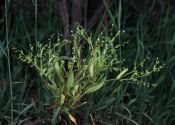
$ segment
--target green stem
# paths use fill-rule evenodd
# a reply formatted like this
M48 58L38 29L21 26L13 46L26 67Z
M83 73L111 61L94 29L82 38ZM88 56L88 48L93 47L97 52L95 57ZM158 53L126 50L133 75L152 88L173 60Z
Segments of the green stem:
M36 43L38 41L37 34L37 0L35 0L35 31Z
M10 60L10 56L9 43L9 39L8 32L9 34L8 27L8 11L7 4L10 2L6 0L5 1L5 23L6 35L6 39L5 37L7 44L7 51L8 59L7 57L8 63L8 71L9 75L10 87L10 93L11 107L11 121L13 124L13 90L12 86L13 88L12 83L11 75Z

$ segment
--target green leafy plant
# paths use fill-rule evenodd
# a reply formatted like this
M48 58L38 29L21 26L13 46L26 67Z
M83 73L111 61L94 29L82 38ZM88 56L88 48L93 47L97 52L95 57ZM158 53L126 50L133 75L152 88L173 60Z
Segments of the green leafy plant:
M57 108L52 119L53 124L58 115L61 115L61 113L66 113L72 122L76 125L76 120L70 112L78 107L84 103L80 101L84 96L97 91L103 86L111 81L120 81L129 80L136 81L140 78L145 77L151 74L151 73L159 71L163 66L160 66L158 60L151 70L139 71L139 67L143 65L144 62L133 69L134 70L129 71L128 72L129 68L120 66L124 62L118 58L118 48L123 46L117 43L117 39L121 32L118 33L111 37L103 35L104 34L99 35L97 39L93 40L91 36L89 36L85 30L79 26L76 31L72 33L71 39L64 39L60 36L58 36L56 42L52 43L52 36L48 44L44 45L37 43L36 47L30 45L30 52L26 54L25 51L19 51L16 49L14 49L19 55L20 60L27 63L36 69L40 75L43 80L45 90L46 89L52 94L54 106ZM71 45L71 53L68 57L65 53L65 45ZM85 45L79 43L83 41L87 41Z

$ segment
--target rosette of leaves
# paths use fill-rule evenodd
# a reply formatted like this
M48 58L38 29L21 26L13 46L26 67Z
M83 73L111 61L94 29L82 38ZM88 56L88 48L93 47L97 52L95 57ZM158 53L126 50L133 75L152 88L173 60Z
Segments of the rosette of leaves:
M65 110L72 122L76 123L74 118L69 111L76 108L77 106L82 104L80 101L83 96L97 91L108 81L113 80L121 80L122 82L122 77L128 74L131 76L126 79L132 80L136 80L138 76L137 70L128 73L128 68L118 66L123 62L118 60L118 50L117 48L122 45L116 44L116 40L120 32L115 35L116 36L111 37L107 36L103 37L103 34L99 35L98 39L92 40L91 36L88 36L84 29L78 26L77 31L73 32L70 40L62 39L59 35L57 39L53 44L50 40L48 44L43 45L39 43L34 47L30 45L30 51L27 55L23 51L19 51L19 59L22 61L27 63L36 69L40 75L44 82L45 88L52 94L55 106L59 108L59 113L64 109L68 109L67 111ZM65 51L65 47L67 44L71 45L71 55L66 57ZM112 80L110 75L111 71L114 74ZM86 41L85 45L79 43L82 41ZM149 75L153 72L150 71L145 72ZM160 69L162 67L156 67L156 69ZM142 75L144 76L144 72Z

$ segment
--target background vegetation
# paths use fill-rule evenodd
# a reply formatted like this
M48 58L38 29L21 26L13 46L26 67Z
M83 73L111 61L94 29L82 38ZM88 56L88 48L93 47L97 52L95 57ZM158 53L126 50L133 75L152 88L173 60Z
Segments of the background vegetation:
M138 0L64 0L53 0L44 1L40 0L2 0L0 3L0 64L0 124L5 125L20 124L25 125L29 124L33 125L42 124L73 124L84 125L88 124L110 125L173 125L175 122L175 80L174 71L175 66L174 62L175 58L175 29L174 0L148 0L144 1ZM53 94L49 89L43 87L44 83L43 79L36 69L20 59L19 58L19 53L15 53L14 49L23 51L27 56L31 51L31 47L34 47L33 56L37 55L37 48L42 43L42 47L50 43L54 46L56 44L58 33L62 42L66 42L65 38L73 42L72 35L75 31L78 23L86 30L89 39L94 46L99 38L107 44L111 39L107 40L103 38L112 38L119 33L115 40L115 45L118 45L116 50L117 56L110 54L114 60L118 60L121 62L114 65L120 68L117 73L105 71L105 75L112 77L120 75L124 75L127 67L131 72L136 66L144 64L137 69L140 72L148 70L149 72L155 64L158 57L163 67L160 72L152 74L146 77L142 77L135 81L131 80L122 81L118 80L109 81L97 90L84 96L79 101L76 110L63 107L64 112L60 111L59 106L54 103ZM80 62L91 52L88 48L86 37L78 37L78 40L75 40L79 47L85 46L83 56L79 56ZM71 52L72 44L66 43L60 54L71 58ZM65 63L62 69L67 68ZM53 67L50 64L47 68ZM107 64L112 62L108 60ZM92 79L88 77L87 81Z

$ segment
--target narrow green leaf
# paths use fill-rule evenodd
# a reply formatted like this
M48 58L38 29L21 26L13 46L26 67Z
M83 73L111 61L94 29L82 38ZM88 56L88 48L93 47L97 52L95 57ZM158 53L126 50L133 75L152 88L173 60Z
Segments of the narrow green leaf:
M33 107L35 104L35 102L31 103L31 104L26 106L19 114L19 117L21 115L25 115L29 109Z
M74 72L72 71L70 71L68 75L67 87L67 91L70 95L71 91L70 93L72 86L73 88L74 80Z
M98 90L104 85L105 81L106 78L102 80L102 81L95 85L89 87L85 90L85 94L91 93L97 91Z
M120 79L128 70L128 68L125 69L119 73L119 76L118 74L117 79Z
M73 89L72 92L73 97L77 92L79 88L79 86L80 85L76 84Z
M135 125L139 125L137 122L126 116L120 113L116 112L115 113L115 114L129 121Z
M60 113L61 109L60 107L57 107L53 114L52 120L52 124L50 125L56 125L56 124L58 120L57 119Z
M61 83L64 83L63 73L59 63L57 61L55 64L55 68L58 76Z

